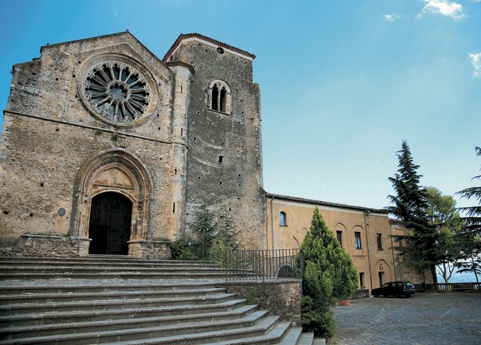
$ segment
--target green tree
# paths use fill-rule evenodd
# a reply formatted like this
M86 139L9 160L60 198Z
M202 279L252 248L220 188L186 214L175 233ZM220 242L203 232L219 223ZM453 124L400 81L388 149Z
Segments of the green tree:
M233 216L231 212L226 210L228 209L224 208L220 211L216 225L217 230L216 238L217 238L223 241L225 245L229 247L233 250L237 249L239 245L236 238L240 231L236 229L236 224Z
M427 207L426 212L430 220L431 225L435 227L438 237L437 243L439 264L436 268L443 278L445 283L448 283L456 267L456 263L460 259L463 252L463 244L458 235L462 228L462 222L459 213L456 208L456 202L452 196L442 194L441 191L434 187L426 187Z
M335 305L336 301L350 298L357 288L357 273L350 257L341 246L335 237L332 231L328 229L317 207L314 211L310 229L301 245L301 251L303 252L306 265L303 286L302 309L302 326L305 331L313 332L317 336L333 337L335 331L335 324L330 307Z
M458 208L466 215L462 218L464 222L464 226L460 235L466 243L465 253L463 259L465 260L459 264L459 272L466 272L471 271L475 273L477 282L479 282L478 274L481 274L481 204L481 186L477 186L468 188L456 193L467 200L473 199L479 204L474 206L464 207ZM475 147L476 156L481 156L481 147ZM481 175L473 177L473 180L481 180Z
M479 204L475 206L465 207L458 208L467 215L463 219L465 222L465 226L463 232L472 234L477 235L481 235L481 186L467 188L457 193L461 198L465 198L469 200L474 199ZM475 147L476 155L481 156L481 147ZM473 180L481 180L481 175L473 177Z
M200 254L203 258L208 253L215 237L218 232L215 213L209 210L206 203L204 202L200 204L199 208L194 211L194 221L192 222L190 230L194 238L194 243L201 252Z
M407 142L403 141L401 150L396 153L399 161L398 169L394 176L388 179L392 184L396 195L389 195L388 197L394 205L387 208L392 215L403 222L410 231L408 235L399 235L393 236L400 245L395 247L403 257L405 263L412 267L416 267L422 272L427 268L430 270L436 291L437 289L437 281L436 266L439 260L438 255L439 254L437 246L438 234L435 227L430 223L428 214L426 212L428 206L426 189L420 186L420 178L423 177L416 172L419 166L413 163L413 159Z
M184 235L170 245L172 256L173 259L184 260L192 260L205 259L211 256L211 250L214 243L216 243L216 259L219 255L219 251L227 250L231 253L239 246L235 240L238 233L233 216L224 209L217 213L210 210L205 202L202 202L193 214L193 221L190 227L190 233Z

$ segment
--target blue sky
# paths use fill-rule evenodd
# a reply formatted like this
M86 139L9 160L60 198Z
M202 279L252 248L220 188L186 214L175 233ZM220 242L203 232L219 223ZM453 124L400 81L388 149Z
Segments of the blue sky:
M12 65L39 57L40 46L129 30L161 59L180 33L196 32L256 54L254 62L254 80L261 88L263 131L264 187L268 192L345 204L379 208L390 205L386 195L394 193L388 179L397 169L396 151L401 148L402 140L407 140L425 186L436 186L445 194L451 195L464 188L477 184L470 179L479 174L481 158L475 156L474 146L481 146L481 0L346 0L326 1L244 0L240 1L182 0L68 0L0 0L1 31L0 80L0 107L5 110L9 92ZM473 205L474 201L460 200L458 206Z

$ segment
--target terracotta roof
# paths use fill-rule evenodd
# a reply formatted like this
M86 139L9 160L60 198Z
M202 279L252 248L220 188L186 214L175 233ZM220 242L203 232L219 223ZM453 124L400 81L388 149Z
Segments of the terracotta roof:
M279 199L296 202L309 204L314 205L333 207L338 208L342 208L367 212L376 213L389 214L388 210L384 209L376 209L359 206L357 206L335 203L322 201L310 199L301 198L268 193L266 191L266 197L275 199Z
M168 58L177 48L181 43L183 41L190 38L198 38L205 41L209 42L213 44L235 52L239 54L244 55L252 59L255 59L255 55L248 52L229 45L200 34L196 33L191 33L187 34L181 34L177 39L169 50L164 56L163 60L165 63Z

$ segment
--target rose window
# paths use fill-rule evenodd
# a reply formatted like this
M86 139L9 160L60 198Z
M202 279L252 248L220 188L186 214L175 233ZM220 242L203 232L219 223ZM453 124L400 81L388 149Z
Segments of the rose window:
M124 63L112 62L99 64L93 67L86 76L83 86L85 99L97 114L108 120L118 122L132 122L143 116L147 109L151 100L151 93L148 84L142 75L134 68Z

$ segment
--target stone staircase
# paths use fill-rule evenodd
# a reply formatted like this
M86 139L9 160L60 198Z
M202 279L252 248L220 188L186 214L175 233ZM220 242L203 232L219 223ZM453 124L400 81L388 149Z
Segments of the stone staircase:
M313 339L312 334L302 333L300 327L294 327L254 305L247 305L245 300L226 292L223 286L225 271L207 262L149 261L113 256L90 256L86 258L14 258L0 257L0 345L7 344L282 344L324 344L324 339Z

